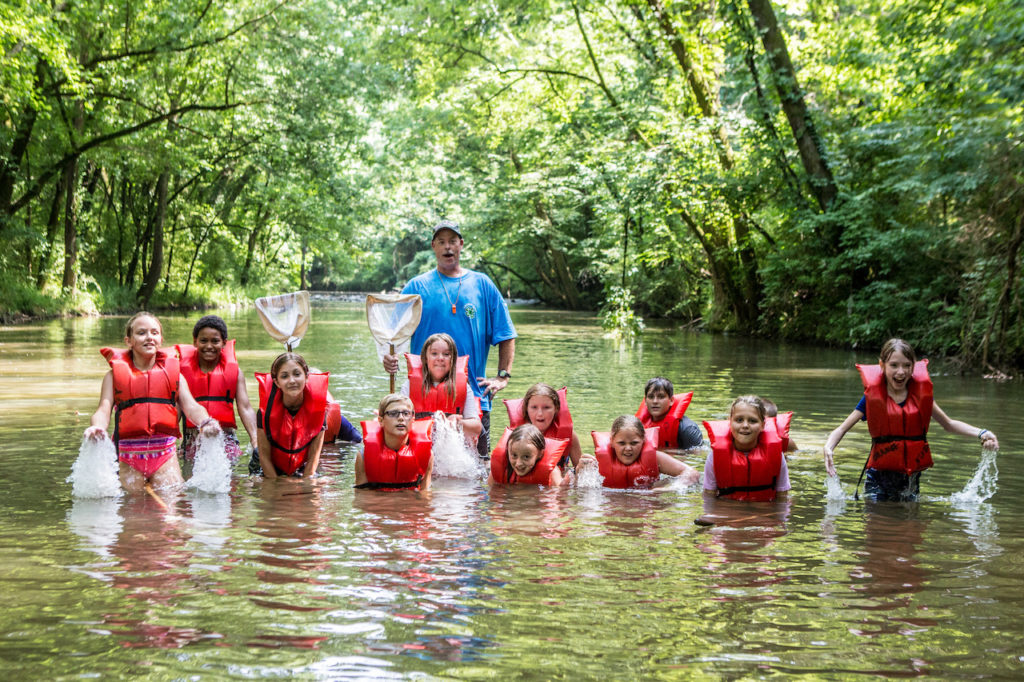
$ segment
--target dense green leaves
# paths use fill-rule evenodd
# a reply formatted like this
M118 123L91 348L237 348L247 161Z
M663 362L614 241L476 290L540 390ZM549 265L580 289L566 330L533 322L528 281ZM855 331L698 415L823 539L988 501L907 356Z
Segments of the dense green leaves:
M394 287L432 266L428 227L441 216L464 224L467 264L488 272L505 292L563 307L603 309L624 327L640 316L674 318L707 326L827 343L875 346L890 335L903 335L927 352L953 353L976 365L1024 365L1021 257L1024 204L1022 134L1024 3L977 0L952 4L929 0L687 3L667 0L383 3L371 0L6 3L0 10L0 235L9 247L0 256L8 309L42 310L59 298L65 307L120 307L220 299L299 286L375 289Z

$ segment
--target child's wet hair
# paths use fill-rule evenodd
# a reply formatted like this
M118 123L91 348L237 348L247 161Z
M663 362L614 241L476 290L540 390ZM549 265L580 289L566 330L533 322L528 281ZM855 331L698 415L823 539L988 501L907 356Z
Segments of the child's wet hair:
M288 351L281 354L273 361L271 368L271 377L276 378L278 372L282 366L288 362L294 362L302 368L304 374L308 376L310 370L306 362L302 356L296 353Z
M669 379L662 377L654 377L647 382L644 391L644 395L645 399L653 390L658 390L666 393L669 398L672 398L674 394L674 388L672 383Z
M766 417L776 417L778 414L778 409L776 404L772 400L761 397L759 397L764 407Z
M730 407L730 420L736 406L742 404L753 407L758 414L762 423L766 418L766 410L765 405L761 398L755 395L744 395L736 398L732 403Z
M160 328L162 336L162 325L157 317L151 313L146 311L141 311L134 314L127 322L125 328L125 338L130 338L132 335L132 328L135 322L139 319L147 316L153 318L157 323Z
M538 452L543 452L546 444L544 437L538 428L531 424L527 423L516 427L511 433L507 442L506 453L511 452L513 445L522 442L535 447Z
M645 428L642 421L634 415L622 415L615 419L612 424L610 434L612 438L621 431L629 429L633 430L642 437L645 435Z
M560 411L561 408L559 395L556 390L549 385L544 383L536 383L529 388L526 392L522 404L522 418L525 422L529 422L528 408L530 400L534 397L539 395L551 399L554 405L556 414Z
M916 355L911 345L902 339L896 338L890 338L882 347L879 358L881 364L885 364L888 360L895 352L899 352L905 356L911 363L916 363Z
M193 340L195 341L201 331L206 328L211 328L218 332L222 340L226 342L228 338L228 333L225 321L220 317L216 315L207 315L200 318L195 325L193 329Z
M409 397L399 393L392 393L385 396L380 402L378 408L378 418L383 418L384 414L395 404L400 402L407 403L410 407L410 411L414 411L413 403Z

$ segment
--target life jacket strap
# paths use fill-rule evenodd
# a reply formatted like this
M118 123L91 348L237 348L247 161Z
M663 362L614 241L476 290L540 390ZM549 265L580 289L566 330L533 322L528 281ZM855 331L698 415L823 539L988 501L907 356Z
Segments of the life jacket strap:
M758 491L774 489L777 481L777 476L768 484L753 486L735 486L724 488L718 488L718 492L719 496L726 496L740 492L758 492Z

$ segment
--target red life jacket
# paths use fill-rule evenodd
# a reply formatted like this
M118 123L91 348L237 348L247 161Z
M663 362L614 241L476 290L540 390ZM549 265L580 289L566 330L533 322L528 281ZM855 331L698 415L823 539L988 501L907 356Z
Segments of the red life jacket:
M364 472L368 480L364 487L381 490L394 490L412 488L418 488L429 467L432 455L432 421L426 420L411 422L409 438L399 451L389 449L385 443L383 430L378 420L361 421L364 448L363 453Z
M423 370L420 355L405 353L408 367L409 396L413 403L416 419L432 417L435 412L440 410L447 415L456 414L462 414L466 399L468 382L468 356L459 356L456 361L455 392L454 396L449 396L444 382L435 385L424 395L423 390Z
M262 413L262 426L271 448L271 458L275 467L285 475L291 475L304 465L308 456L308 448L324 427L329 377L327 373L309 372L303 392L303 401L298 413L293 416L283 404L281 392L270 374L257 372L255 376L259 386L259 400Z
M678 447L678 434L679 424L692 400L693 391L682 394L674 394L670 408L666 415L660 421L656 421L650 416L645 399L641 403L635 416L640 419L646 428L659 428L659 448L674 449Z
M865 388L866 414L872 445L867 467L878 470L903 472L908 475L930 468L933 463L926 437L933 410L933 386L927 371L927 359L914 363L912 376L909 382L906 401L901 407L888 395L884 373L880 365L857 365Z
M326 413L325 443L333 443L339 434L342 423L342 416L340 410L340 405L336 402L328 394Z
M771 420L774 422L776 431L781 441L783 453L789 451L790 442L790 438L789 434L791 421L794 413L790 410L789 412L779 413L774 417L767 417L766 421Z
M235 339L227 340L217 365L210 373L203 372L199 365L198 349L193 345L179 344L175 346L180 360L180 369L187 382L194 399L204 407L212 418L216 419L224 428L236 428L234 408L239 371L234 349ZM186 426L193 429L196 425L186 418Z
M775 421L770 418L765 421L763 429L753 450L744 452L734 449L729 420L703 422L709 436L719 497L751 501L769 501L775 499L778 477L781 470L783 454L781 439L775 429Z
M567 401L567 388L563 387L557 391L560 406L555 418L543 434L546 439L571 439L573 434L573 422ZM503 401L507 409L510 425L513 429L525 423L523 408L523 399L509 399Z
M509 463L507 455L507 443L513 429L506 428L499 443L492 453L490 464L490 472L495 482L503 484L524 484L549 485L551 472L558 467L568 448L571 441L563 439L545 439L545 447L542 454L529 474L522 476L517 475Z
M615 455L611 446L611 432L591 432L600 473L604 478L603 487L615 488L650 487L659 479L660 471L657 460L658 428L647 428L645 432L645 438L640 457L628 466L621 463Z
M180 437L176 401L180 370L178 360L166 349L157 350L155 363L151 369L142 371L135 367L130 349L101 348L100 352L107 361L112 371L115 413L113 440L142 438L159 434Z

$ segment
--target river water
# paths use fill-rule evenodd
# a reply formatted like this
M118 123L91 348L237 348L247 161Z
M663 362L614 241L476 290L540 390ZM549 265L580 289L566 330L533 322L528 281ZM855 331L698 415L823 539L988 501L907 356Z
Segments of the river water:
M256 481L236 467L230 494L162 493L167 511L148 495L100 500L74 499L67 480L106 368L97 348L121 343L125 318L63 320L0 328L0 586L0 667L11 679L150 676L161 679L297 676L301 678L624 679L758 678L787 673L827 679L858 676L1019 677L1024 673L1024 570L1024 478L1015 462L1024 445L1019 429L1024 390L1020 382L1000 383L946 373L933 364L936 399L950 416L996 431L1003 449L983 478L996 492L986 500L956 498L978 469L981 453L976 441L932 432L937 466L924 475L919 504L868 504L851 498L869 440L863 424L848 435L837 456L847 499L827 499L820 449L827 435L854 407L861 391L853 362L871 362L875 353L830 350L653 328L632 348L603 337L594 317L517 307L512 315L520 334L512 382L503 397L520 397L533 380L570 386L570 404L586 449L589 429L606 430L615 416L636 410L645 379L660 373L695 395L688 414L696 420L724 417L734 395L757 392L796 412L792 434L801 449L788 460L794 489L786 504L705 503L697 490L636 491L488 489L484 481L439 478L429 495L353 491L353 445L327 446L317 480ZM368 417L387 387L359 304L320 302L299 352L332 375L332 391L353 423ZM253 310L224 311L255 401L254 370L266 371L280 348L265 334ZM190 340L192 317L162 316L167 344ZM694 518L709 512L721 521L708 529L693 525ZM493 421L499 434L507 420L498 410ZM706 453L685 456L700 469Z

